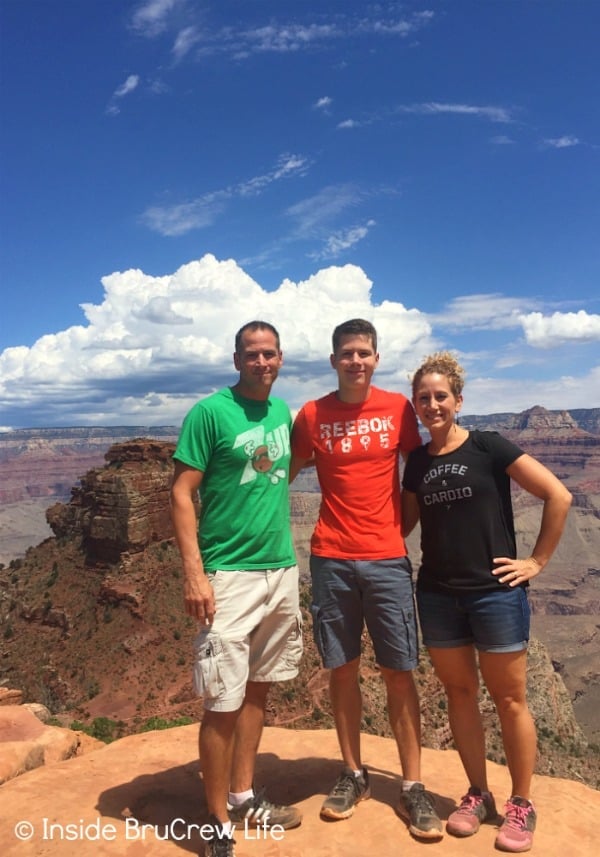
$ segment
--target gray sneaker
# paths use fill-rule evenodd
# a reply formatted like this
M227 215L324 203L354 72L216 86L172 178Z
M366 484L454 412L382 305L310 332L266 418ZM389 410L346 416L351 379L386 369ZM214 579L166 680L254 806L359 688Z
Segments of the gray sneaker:
M414 836L421 839L441 839L443 835L443 825L436 811L433 800L422 783L417 782L412 785L410 789L402 792L400 800L399 811L409 822L409 832Z
M266 827L268 828L277 825L284 829L288 829L300 826L302 819L302 815L296 807L275 804L266 799L264 788L239 806L228 805L228 815L234 825L243 825L246 821L248 825Z
M320 813L322 817L333 819L344 819L349 817L353 814L355 805L362 800L368 799L371 795L367 768L363 766L362 773L357 777L350 768L344 768L329 795L322 805Z
M234 850L235 841L232 834L228 835L223 832L222 826L218 819L214 816L210 816L209 823L212 828L212 835L205 838L204 857L235 857L235 848Z
M460 806L448 818L446 826L447 832L455 836L464 837L475 834L479 829L481 822L496 822L497 812L494 799L491 793L482 793L478 787L471 787L466 795L462 796Z

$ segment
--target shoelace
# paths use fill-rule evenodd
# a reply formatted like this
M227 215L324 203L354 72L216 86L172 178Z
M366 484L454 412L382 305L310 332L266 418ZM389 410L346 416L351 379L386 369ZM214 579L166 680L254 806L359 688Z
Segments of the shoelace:
M356 793L358 792L360 787L357 778L351 774L345 774L342 779L341 777L334 786L332 793L335 795L343 795L349 792Z
M527 819L531 809L530 807L524 807L510 802L506 804L505 811L505 825L518 829L521 829L525 827L527 823Z
M433 807L431 799L425 790L420 790L409 795L412 807L420 812L431 813Z
M461 798L461 804L456 811L457 813L466 814L471 814L473 810L483 802L483 796L468 794Z

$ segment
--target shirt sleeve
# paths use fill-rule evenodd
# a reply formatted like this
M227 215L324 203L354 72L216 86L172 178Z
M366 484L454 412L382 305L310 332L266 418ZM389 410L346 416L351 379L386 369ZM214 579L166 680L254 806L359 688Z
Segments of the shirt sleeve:
M198 402L187 415L184 420L173 457L178 461L202 472L206 470L213 451L213 424L212 415Z
M484 449L493 457L495 467L503 471L507 468L522 455L524 454L524 450L497 432L491 431L476 432L474 439L475 444Z
M292 455L302 459L307 459L311 457L313 452L313 444L310 432L306 411L306 406L304 406L297 415L292 428L291 445Z
M406 454L411 452L422 445L422 440L419 433L416 415L413 407L409 399L404 400L401 421L400 444L400 449L402 453Z
M404 470L402 480L402 485L403 489L416 493L418 485L417 470L418 472L418 455L417 451L413 451L408 456Z

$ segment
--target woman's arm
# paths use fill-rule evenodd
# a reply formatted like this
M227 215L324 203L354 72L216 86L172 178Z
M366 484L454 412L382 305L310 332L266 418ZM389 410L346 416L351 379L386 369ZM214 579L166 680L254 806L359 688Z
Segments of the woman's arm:
M543 501L543 510L539 533L531 556L522 560L499 557L493 559L497 566L493 572L501 582L513 586L518 585L536 576L549 561L560 540L572 499L572 495L551 471L531 456L523 454L507 468L507 473L522 488Z

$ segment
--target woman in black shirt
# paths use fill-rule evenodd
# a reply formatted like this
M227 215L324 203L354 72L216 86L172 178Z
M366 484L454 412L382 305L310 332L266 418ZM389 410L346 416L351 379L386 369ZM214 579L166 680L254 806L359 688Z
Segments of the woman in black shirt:
M520 852L531 849L536 816L529 794L536 753L536 730L526 702L526 654L529 631L527 586L548 562L558 544L572 498L569 492L547 468L496 432L470 432L458 425L457 415L461 408L464 372L452 355L443 351L426 359L413 378L413 402L418 417L431 436L430 442L409 455L403 478L403 527L406 536L421 519L422 562L417 581L417 599L423 639L447 695L450 727L470 784L459 808L448 817L447 831L461 837L476 833L482 821L496 821L496 807L487 783L484 728L478 706L479 670L496 706L500 720L506 758L513 783L495 846L503 851ZM540 530L531 556L518 560L510 494L510 478L544 502Z

